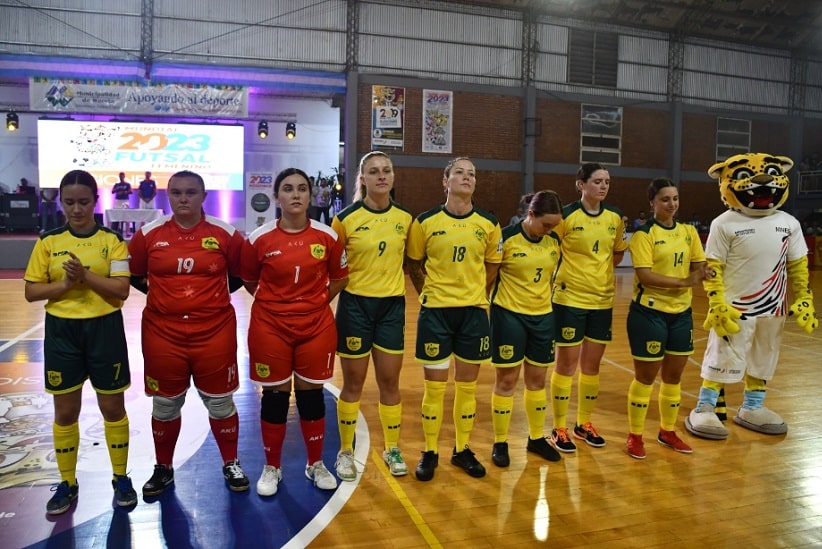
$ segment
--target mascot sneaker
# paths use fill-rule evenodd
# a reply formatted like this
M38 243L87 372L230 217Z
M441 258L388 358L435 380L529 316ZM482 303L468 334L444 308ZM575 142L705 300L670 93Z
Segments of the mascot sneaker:
M752 409L740 408L737 414L733 419L734 422L748 429L761 433L775 435L784 434L788 431L788 426L778 414L764 407L756 409Z
M704 403L702 403L692 410L685 422L685 426L686 430L695 436L708 439L717 440L725 440L728 436L728 431L715 414L714 406Z

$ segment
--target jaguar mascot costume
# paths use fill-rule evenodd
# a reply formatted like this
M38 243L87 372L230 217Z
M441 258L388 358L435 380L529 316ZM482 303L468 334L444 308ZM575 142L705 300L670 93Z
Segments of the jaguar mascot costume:
M734 419L735 423L757 432L776 435L787 433L787 425L778 414L764 406L767 381L772 379L778 359L782 332L786 316L793 315L799 326L809 334L819 326L808 281L808 252L799 221L791 215L779 209L787 200L789 185L787 172L794 164L788 157L759 153L738 154L712 166L707 174L718 181L722 200L728 210L712 221L705 252L713 276L704 282L709 304L708 314L703 326L710 331L701 371L703 382L699 392L697 405L686 420L686 429L695 436L719 440L727 438L729 432L714 412L724 384L745 381L743 401ZM793 292L794 303L788 308L788 282Z

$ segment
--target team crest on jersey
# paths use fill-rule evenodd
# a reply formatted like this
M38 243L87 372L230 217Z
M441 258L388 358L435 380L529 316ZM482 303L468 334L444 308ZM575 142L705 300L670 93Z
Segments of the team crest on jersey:
M146 375L145 378L145 383L146 387L155 392L159 390L159 384L158 380Z
M101 256L104 260L108 258L109 254L109 250L108 247L103 247L100 252Z
M608 228L608 230L609 234L613 236L614 235L616 234L616 227L612 225L611 224Z
M440 348L438 343L424 343L424 347L426 355L433 358L433 357L437 356L439 352L439 348Z
M219 242L216 238L212 237L206 237L202 239L202 248L206 249L217 250L219 249Z
M474 235L477 240L481 242L485 240L486 236L486 232L482 229L478 228L474 230Z
M647 341L646 344L646 348L649 354L657 354L660 352L661 348L661 342L657 341Z
M575 332L576 332L575 328L571 327L563 327L561 331L562 337L565 340L572 340L575 336Z
M269 377L270 373L270 369L269 365L262 363L257 362L255 365L255 370L257 374L260 378L265 378Z
M514 347L511 345L500 345L499 348L499 353L501 358L506 359L510 359L513 355Z
M347 348L351 351L359 351L362 346L362 339L359 337L346 337L346 344Z
M397 223L394 228L395 232L398 234L404 234L406 231L404 225L401 223Z
M316 259L320 260L324 258L326 253L326 247L320 244L311 244L310 249L311 255Z
M49 384L54 387L58 387L62 382L62 376L61 372L53 371L48 371L47 376Z

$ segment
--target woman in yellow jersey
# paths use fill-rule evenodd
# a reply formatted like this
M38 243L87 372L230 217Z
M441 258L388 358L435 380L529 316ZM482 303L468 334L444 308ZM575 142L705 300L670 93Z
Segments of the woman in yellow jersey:
M104 421L104 431L114 475L112 481L116 505L126 507L137 504L137 495L127 474L129 423L124 403L124 392L130 385L129 363L121 308L129 293L130 277L127 246L120 235L94 221L94 209L98 199L97 184L93 176L85 171L73 170L64 176L60 184L60 200L67 219L67 225L45 232L36 242L25 273L25 297L30 302L46 300L44 348L45 391L53 395L55 417L53 427L55 456L61 479L47 505L47 514L54 515L66 512L79 495L76 471L80 438L79 419L82 401L82 388L87 378L91 380Z
M438 464L438 440L443 414L443 404L451 357L455 359L455 392L453 413L457 441L450 462L473 477L482 477L487 473L468 446L476 412L476 385L480 364L490 360L490 330L487 313L489 290L502 258L500 225L493 215L473 206L473 199L476 183L476 168L469 158L456 158L445 167L443 186L446 193L445 203L419 215L412 223L407 246L409 275L419 295L421 306L419 317L415 356L424 366L424 391L422 403L422 419L425 438L425 449L415 471L418 480L430 481Z
M700 284L708 275L706 259L696 228L689 224L678 223L675 218L679 205L678 188L669 178L657 178L649 185L648 195L654 217L638 228L631 239L630 250L635 273L633 298L627 320L627 329L636 373L628 394L629 435L627 442L628 455L639 460L646 457L642 434L653 385L657 376L661 371L661 383L658 397L660 428L657 439L660 444L682 453L691 453L692 449L678 437L674 429L681 400L680 379L688 358L693 352L692 286Z
M503 231L503 257L491 297L492 362L495 367L496 379L492 396L492 417L495 441L492 453L492 462L499 467L507 467L510 462L507 441L515 389L522 369L525 387L524 400L529 433L526 449L550 461L558 461L561 457L545 438L544 430L547 402L545 387L547 369L554 364L554 318L550 296L551 280L560 258L560 242L553 230L562 220L562 202L554 191L541 191L522 198L527 212L522 222L506 227Z
M600 363L606 346L612 339L611 327L615 290L614 268L622 260L627 244L623 239L624 225L621 212L604 202L610 186L610 176L607 170L595 163L585 163L578 170L575 185L581 193L581 199L563 208L563 220L555 230L561 239L562 258L558 268L552 295L556 326L556 366L551 378L551 389L553 420L552 442L561 452L574 452L577 448L567 433L566 420L574 373L579 365L577 421L572 435L593 447L603 447L605 442L591 422L591 416L599 391L599 375Z
M358 471L353 455L354 439L362 392L368 369L369 358L373 359L375 375L379 391L379 414L384 436L383 458L393 476L402 476L409 472L399 448L399 439L402 410L399 381L403 358L405 317L405 280L403 268L407 236L413 216L391 199L394 179L393 163L384 152L374 151L363 156L360 163L354 202L333 218L332 225L345 247L349 270L348 286L339 294L336 315L338 334L337 353L340 358L343 375L343 386L336 406L341 445L335 466L337 474L344 481L355 481Z

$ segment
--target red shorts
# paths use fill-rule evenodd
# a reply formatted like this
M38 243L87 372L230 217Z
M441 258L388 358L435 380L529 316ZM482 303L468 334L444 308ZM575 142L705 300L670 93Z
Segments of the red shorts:
M172 317L144 311L142 321L142 349L144 360L145 392L149 395L175 397L185 393L192 378L197 389L210 396L222 396L235 392L239 386L237 362L237 327L236 318L233 308L224 315L223 323L216 323L213 317L207 323L193 322L182 317Z
M248 341L250 360L250 376L251 380L264 386L275 386L288 382L294 374L309 383L322 384L332 378L336 348L337 331L332 311L328 306L319 312L302 315L274 315L255 302L252 307L249 326Z

